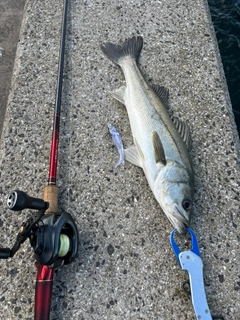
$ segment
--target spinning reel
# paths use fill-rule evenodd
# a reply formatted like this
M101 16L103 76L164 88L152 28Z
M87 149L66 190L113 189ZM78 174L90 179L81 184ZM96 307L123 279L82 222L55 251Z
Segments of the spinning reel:
M78 235L77 228L73 219L70 214L65 212L61 213L52 213L44 214L50 205L48 203L41 199L30 197L25 193L16 189L10 193L7 200L7 206L10 210L19 211L26 209L34 209L39 211L37 213L33 212L31 216L22 225L19 230L16 241L12 249L6 248L0 248L0 259L6 259L13 256L19 249L22 243L28 238L34 251L35 258L40 265L47 265L51 268L57 268L64 264L67 264L73 261L77 254L78 248Z

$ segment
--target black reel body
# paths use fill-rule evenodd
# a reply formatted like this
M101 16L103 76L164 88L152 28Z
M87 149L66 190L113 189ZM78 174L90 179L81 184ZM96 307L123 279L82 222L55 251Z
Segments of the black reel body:
M71 262L76 257L78 248L78 234L76 226L70 214L65 212L63 213L50 213L42 216L35 227L34 227L30 236L30 243L34 250L36 260L42 265L48 265L55 268L60 266L63 264L67 264ZM61 257L59 255L61 245L61 241L60 239L63 234L67 236L70 240L70 245L68 253L65 256Z
M14 245L12 249L6 248L0 248L0 259L6 259L13 256L19 249L22 243L28 238L30 239L30 243L33 248L37 262L42 265L47 265L51 268L57 268L64 264L67 264L73 261L77 254L79 241L77 227L71 215L65 212L61 213L50 213L44 214L48 207L48 203L41 199L29 197L26 193L18 190L14 190L9 195L7 201L7 205L10 210L19 211L28 208L39 210L38 212L33 212L31 216L21 226Z

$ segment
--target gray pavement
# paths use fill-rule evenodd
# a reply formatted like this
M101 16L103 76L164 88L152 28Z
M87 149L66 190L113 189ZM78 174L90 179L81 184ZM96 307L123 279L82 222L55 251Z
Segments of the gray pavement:
M9 0L7 1L1 1L0 6L0 46L3 50L0 49L0 136L1 138L2 127L4 119L8 96L11 83L12 73L14 62L17 45L19 38L19 31L21 24L25 0Z
M110 97L110 91L124 84L124 78L120 68L109 61L100 51L100 43L105 41L120 42L133 35L143 35L144 45L140 60L141 70L148 81L166 86L170 91L172 112L181 119L188 121L191 129L191 155L195 173L195 193L194 212L191 225L197 236L204 265L204 278L207 297L212 315L223 315L225 320L239 319L240 309L239 218L239 143L222 66L206 2L202 0L183 2L173 0L151 1L80 1L73 0L70 5L67 41L66 68L63 97L58 176L58 183L61 191L59 208L69 212L74 216L78 226L80 241L79 257L75 262L56 271L52 303L52 319L167 320L174 319L195 319L190 299L181 289L181 283L189 277L179 268L168 241L172 227L154 198L141 169L128 163L118 168L114 168L118 155L108 131L107 123L111 122L121 133L126 147L133 143L126 111L122 105ZM17 188L37 197L41 197L47 178L53 114L57 79L62 0L39 1L34 0L28 2L25 10L13 76L13 85L7 108L0 153L1 227L1 246L12 246L18 227L28 213L14 214L6 209L5 203L8 192ZM36 274L32 252L27 241L13 259L0 261L1 309L0 319L33 319L34 289Z

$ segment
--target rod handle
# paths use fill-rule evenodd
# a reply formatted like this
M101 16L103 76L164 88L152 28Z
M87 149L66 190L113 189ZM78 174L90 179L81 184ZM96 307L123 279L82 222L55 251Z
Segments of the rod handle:
M41 265L37 263L35 264L36 266L38 271L37 275L35 291L35 309L34 320L49 320L50 318L51 298L52 294L53 278L53 269L51 269L47 266L45 266Z
M49 203L49 207L48 208L45 212L46 213L54 213L58 212L58 200L59 188L55 185L47 185L44 189L44 197L43 195L44 201Z

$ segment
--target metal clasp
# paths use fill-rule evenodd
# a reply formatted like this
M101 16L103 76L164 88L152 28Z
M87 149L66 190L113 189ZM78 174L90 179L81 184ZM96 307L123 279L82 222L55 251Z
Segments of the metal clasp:
M185 229L190 233L192 242L192 246L191 251L192 252L201 258L201 257L198 245L197 238L195 234L192 229L188 228ZM180 248L179 248L174 239L175 232L178 230L174 229L171 234L170 238L170 242L176 257L178 263L180 267L181 267L179 259L179 256L181 252Z
M188 271L189 275L192 302L196 317L196 319L201 320L212 320L211 313L210 315L210 310L207 303L206 296L204 288L203 275L203 266L196 236L190 228L185 229L190 233L192 241L192 246L191 250L182 252L176 243L174 239L174 235L176 231L176 229L173 230L170 237L170 241L178 263L181 269Z

